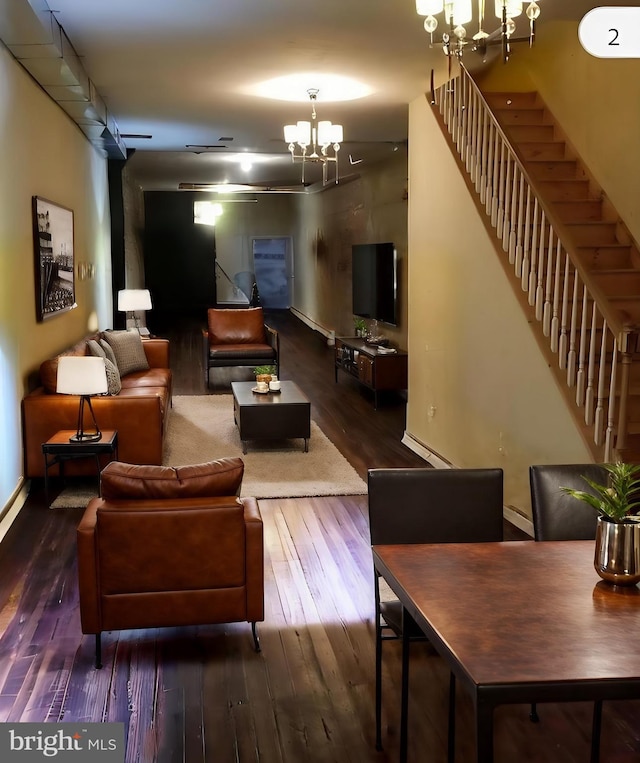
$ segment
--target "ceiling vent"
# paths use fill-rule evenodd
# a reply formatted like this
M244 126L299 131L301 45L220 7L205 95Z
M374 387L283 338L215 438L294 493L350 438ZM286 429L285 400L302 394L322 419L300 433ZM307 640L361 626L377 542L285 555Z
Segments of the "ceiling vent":
M44 0L0 0L0 37L11 53L49 95L77 124L91 142L109 157L122 160L127 158L127 150L122 140L116 123L83 67L78 56L66 34Z

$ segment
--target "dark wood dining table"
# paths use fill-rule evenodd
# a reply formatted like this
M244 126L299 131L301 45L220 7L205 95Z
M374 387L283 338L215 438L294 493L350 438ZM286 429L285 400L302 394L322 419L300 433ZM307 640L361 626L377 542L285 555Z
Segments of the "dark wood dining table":
M476 758L479 763L493 762L493 712L497 705L542 702L622 700L640 697L640 587L614 587L600 580L593 567L594 541L533 542L522 541L473 544L373 545L374 565L459 681L468 688L473 700L476 718ZM406 757L406 706L401 717L401 759Z

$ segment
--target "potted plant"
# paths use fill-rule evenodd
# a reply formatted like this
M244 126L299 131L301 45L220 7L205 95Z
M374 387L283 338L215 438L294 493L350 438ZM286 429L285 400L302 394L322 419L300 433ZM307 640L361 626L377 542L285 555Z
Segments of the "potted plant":
M276 365L261 365L254 368L254 374L257 382L265 381L268 384L276 374Z
M586 477L582 477L592 489L594 493L563 487L562 491L589 504L598 511L594 565L597 572L605 581L618 585L634 585L640 581L640 517L638 513L640 493L640 465L618 462L611 464L603 464L609 475L608 484L600 484Z
M366 321L362 318L358 317L354 317L354 325L357 338L358 336L363 338L367 336L367 332L368 330Z

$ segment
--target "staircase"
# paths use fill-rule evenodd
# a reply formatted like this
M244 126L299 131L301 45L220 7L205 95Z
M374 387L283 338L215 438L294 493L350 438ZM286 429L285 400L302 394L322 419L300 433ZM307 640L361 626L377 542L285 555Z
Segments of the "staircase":
M640 463L640 355L637 351L640 323L640 251L616 211L574 151L537 93L482 93L463 66L460 75L430 94L433 111L474 195L477 205L484 210L496 248L555 374L596 461L628 460Z

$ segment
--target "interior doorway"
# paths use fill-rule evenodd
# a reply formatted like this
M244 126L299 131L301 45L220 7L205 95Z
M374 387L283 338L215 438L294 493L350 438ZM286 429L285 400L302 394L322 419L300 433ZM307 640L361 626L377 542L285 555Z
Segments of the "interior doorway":
M252 242L252 247L255 277L260 297L261 307L277 309L289 309L291 301L291 280L293 276L293 267L291 237L253 237Z

